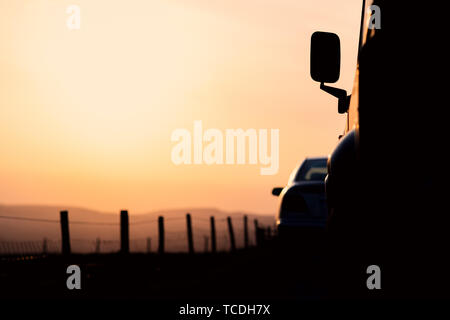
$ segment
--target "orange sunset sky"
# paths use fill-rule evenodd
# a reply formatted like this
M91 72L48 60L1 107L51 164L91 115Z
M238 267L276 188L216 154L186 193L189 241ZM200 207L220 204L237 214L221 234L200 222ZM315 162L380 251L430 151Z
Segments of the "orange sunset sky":
M271 195L271 188L285 184L292 169L307 156L327 155L333 148L344 127L344 116L337 114L337 100L319 89L319 84L311 80L309 73L309 44L313 31L331 31L340 35L342 48L341 79L335 85L350 91L354 76L361 5L363 1L237 0L0 0L0 204L41 204L85 207L114 212L126 207L131 214L170 208L205 207L273 214L277 208L277 199ZM260 175L260 165L174 165L171 160L171 133L179 127L192 131L194 120L202 120L203 128L279 129L280 140L279 171L274 175ZM81 29L68 30L66 7L76 3L81 9Z

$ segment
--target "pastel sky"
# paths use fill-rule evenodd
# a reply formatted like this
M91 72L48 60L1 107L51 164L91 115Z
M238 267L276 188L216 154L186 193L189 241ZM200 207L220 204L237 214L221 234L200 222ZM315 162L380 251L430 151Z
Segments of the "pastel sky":
M132 214L161 209L192 207L207 207L272 214L277 210L277 199L271 195L271 189L286 183L292 169L306 157L326 155L331 151L344 127L344 116L337 114L337 100L321 91L309 74L309 46L311 33L318 30L335 32L340 36L342 50L341 79L335 85L351 91L355 68L361 1L235 0L0 0L0 204L45 204L86 207L114 212L126 207ZM215 128L224 131L229 128L279 129L279 172L274 175L260 175L260 165L175 165L171 160L171 133L180 127L193 131L194 120L202 120L204 129ZM68 30L66 7L76 3L81 9L81 29Z

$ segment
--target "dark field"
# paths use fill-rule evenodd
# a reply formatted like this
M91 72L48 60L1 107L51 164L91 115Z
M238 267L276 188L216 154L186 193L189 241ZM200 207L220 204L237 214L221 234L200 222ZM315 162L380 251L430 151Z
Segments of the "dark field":
M322 286L322 262L318 255L282 250L274 240L261 247L238 251L234 253L164 254L130 254L74 255L67 257L56 255L9 258L2 258L0 265L0 298L117 298L188 299L216 300L221 299L263 299L322 298L325 293ZM66 268L73 263L81 267L82 290L68 290L66 286Z

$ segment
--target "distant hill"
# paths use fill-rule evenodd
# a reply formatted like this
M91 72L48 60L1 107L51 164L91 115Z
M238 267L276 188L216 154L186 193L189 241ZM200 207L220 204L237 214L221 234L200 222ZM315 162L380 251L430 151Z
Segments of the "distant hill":
M100 252L118 251L120 234L119 223L119 213L110 213L75 207L0 205L0 216L17 217L45 220L49 221L31 221L0 218L0 253L22 250L32 250L39 251L43 244L43 239L47 238L47 246L49 251L58 251L60 238L59 210L69 210L70 235L73 251L77 252L92 252L97 250L97 239L100 239ZM187 251L186 223L185 216L187 212L191 213L192 219L195 250L201 251L210 246L210 215L216 218L217 244L219 250L228 250L229 242L227 225L225 220L228 215L232 218L237 247L243 246L243 216L247 215L249 219L249 230L250 242L254 244L254 218L262 226L273 226L275 221L273 215L263 215L241 212L228 212L213 208L191 208L189 209L175 209L158 211L135 215L130 212L130 238L132 251L146 251L148 244L147 238L151 238L150 242L151 252L156 250L158 241L157 222L158 216L164 216L165 220L166 240L166 251Z

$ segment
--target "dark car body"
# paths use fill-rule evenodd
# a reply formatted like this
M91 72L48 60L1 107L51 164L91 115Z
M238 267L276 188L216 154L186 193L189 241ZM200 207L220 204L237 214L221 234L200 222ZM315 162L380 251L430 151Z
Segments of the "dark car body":
M287 235L294 236L300 236L312 231L323 231L326 225L327 217L327 209L325 195L325 185L324 180L327 173L327 157L319 158L308 158L304 160L302 164L293 171L290 177L287 185L283 188L274 188L272 194L280 196L279 210L276 222L279 235L282 237Z

